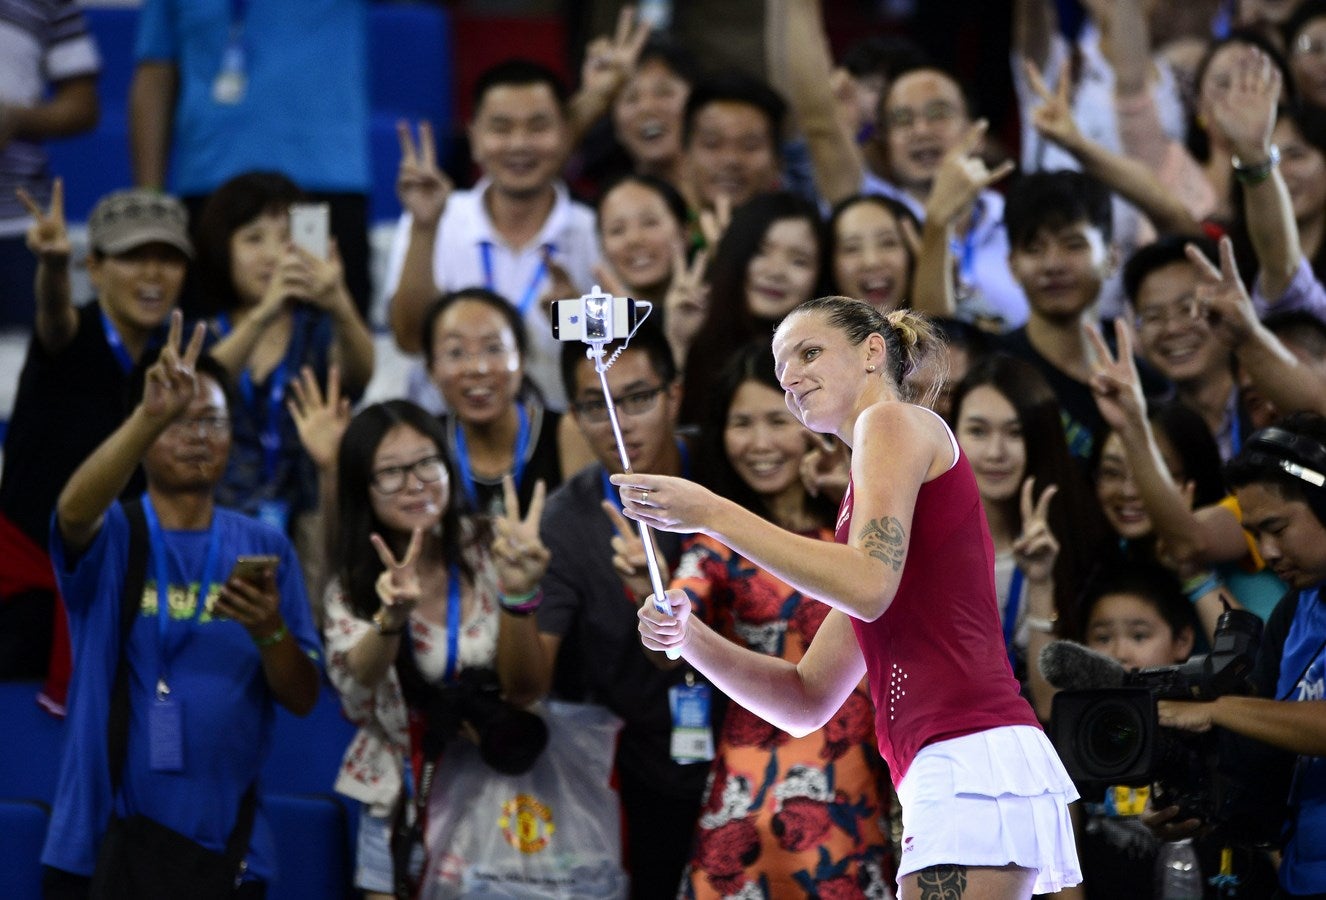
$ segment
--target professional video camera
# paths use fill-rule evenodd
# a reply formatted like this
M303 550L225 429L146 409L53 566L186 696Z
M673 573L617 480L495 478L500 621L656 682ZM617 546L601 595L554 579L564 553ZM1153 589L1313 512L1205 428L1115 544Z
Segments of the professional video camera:
M1180 818L1197 818L1219 825L1231 825L1229 798L1237 783L1220 765L1222 734L1215 730L1201 734L1160 727L1157 720L1156 702L1163 699L1204 701L1228 694L1251 693L1250 678L1261 639L1262 621L1246 610L1228 610L1219 618L1211 653L1194 657L1180 665L1128 671L1110 658L1068 641L1054 641L1041 653L1041 669L1048 682L1062 690L1054 696L1050 735L1070 776L1085 790L1095 791L1111 785L1153 785L1153 807L1180 806Z

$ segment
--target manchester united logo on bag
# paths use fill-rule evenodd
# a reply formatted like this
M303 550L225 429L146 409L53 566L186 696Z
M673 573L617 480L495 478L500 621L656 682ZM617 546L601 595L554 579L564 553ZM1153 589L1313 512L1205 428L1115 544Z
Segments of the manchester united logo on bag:
M506 842L521 852L530 854L539 852L546 848L555 829L550 808L529 794L521 793L504 803L498 822Z

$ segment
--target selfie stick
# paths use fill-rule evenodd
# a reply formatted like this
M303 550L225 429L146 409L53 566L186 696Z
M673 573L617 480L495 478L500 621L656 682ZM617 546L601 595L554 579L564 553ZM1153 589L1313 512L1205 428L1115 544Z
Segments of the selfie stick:
M607 370L618 354L606 363L603 358L604 346L602 342L591 342L587 353L588 357L593 360L600 382L624 474L633 474L622 436L615 406L606 379ZM660 612L671 617L672 613L665 597L665 590L651 535L652 529L644 522L636 521L643 546L654 598L654 607ZM680 651L672 649L665 652L668 658L674 660L680 658ZM599 289L596 285L593 292L597 293Z

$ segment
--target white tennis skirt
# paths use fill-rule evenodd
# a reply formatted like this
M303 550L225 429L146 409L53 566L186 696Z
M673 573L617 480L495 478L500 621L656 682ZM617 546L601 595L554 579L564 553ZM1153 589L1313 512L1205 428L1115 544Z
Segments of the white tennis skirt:
M898 788L903 820L903 841L898 876L900 886L905 875L936 865L991 867L1017 866L1037 870L1034 893L1052 893L1082 880L1068 807L1079 796L1050 742L1039 728L1021 725L1000 727L928 745L918 753Z

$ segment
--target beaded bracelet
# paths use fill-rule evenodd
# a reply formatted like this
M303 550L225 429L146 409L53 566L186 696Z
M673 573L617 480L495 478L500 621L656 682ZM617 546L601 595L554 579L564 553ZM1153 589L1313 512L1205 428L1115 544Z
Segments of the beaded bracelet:
M504 611L519 616L527 616L531 614L540 606L542 599L542 591L540 587L536 587L535 589L523 594L510 595L499 591L499 599Z
M261 638L253 638L255 645L260 648L265 648L273 646L281 642L289 633L287 626L283 623L276 631L271 634Z
M1268 150L1266 159L1256 164L1246 164L1237 155L1230 157L1235 179L1248 186L1260 184L1268 179L1281 160L1281 154L1277 145L1271 144Z

